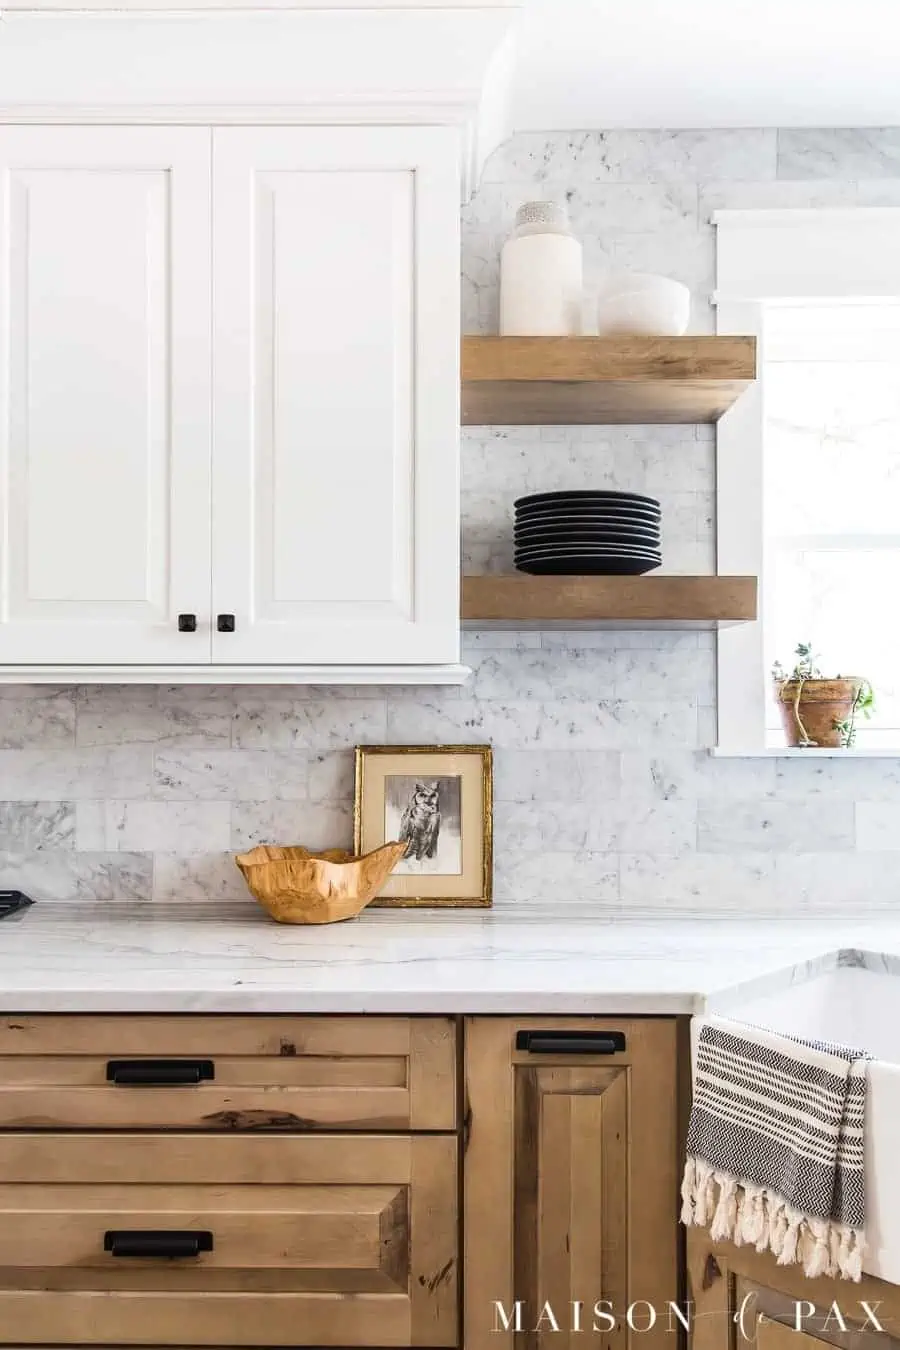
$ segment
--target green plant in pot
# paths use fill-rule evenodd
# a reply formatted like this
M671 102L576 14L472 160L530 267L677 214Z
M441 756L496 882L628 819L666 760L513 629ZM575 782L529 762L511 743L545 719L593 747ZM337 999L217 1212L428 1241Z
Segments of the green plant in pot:
M795 664L789 673L776 661L772 673L776 695L787 740L789 746L804 748L853 748L859 717L869 718L874 708L874 693L870 682L863 677L823 676L810 643L800 643L795 650Z

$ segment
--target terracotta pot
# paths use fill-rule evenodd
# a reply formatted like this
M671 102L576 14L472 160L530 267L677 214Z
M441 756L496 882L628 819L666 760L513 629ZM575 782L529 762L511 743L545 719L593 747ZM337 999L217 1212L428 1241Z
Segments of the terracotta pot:
M854 704L863 681L855 676L832 679L787 680L776 683L775 690L788 745L792 747L814 748L840 748L843 742L839 724L850 719Z

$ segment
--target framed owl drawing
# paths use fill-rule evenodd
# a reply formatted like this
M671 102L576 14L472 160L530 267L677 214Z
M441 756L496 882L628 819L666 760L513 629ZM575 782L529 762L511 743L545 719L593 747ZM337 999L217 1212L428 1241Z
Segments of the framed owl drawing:
M360 855L391 841L405 841L407 851L373 904L384 906L418 906L483 907L492 904L492 752L487 746L361 746L356 749L355 850Z

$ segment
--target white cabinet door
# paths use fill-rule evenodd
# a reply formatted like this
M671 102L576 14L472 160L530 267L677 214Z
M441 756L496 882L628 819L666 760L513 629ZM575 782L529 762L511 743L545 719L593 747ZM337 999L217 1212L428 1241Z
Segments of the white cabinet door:
M210 655L210 131L203 128L0 127L0 667L31 663L76 664L206 662ZM196 615L196 632L178 632L178 612Z
M459 610L458 365L458 142L452 128L337 128L215 129L213 162L214 280L213 596L215 613L234 617L234 631L212 633L215 663L452 663L458 659Z

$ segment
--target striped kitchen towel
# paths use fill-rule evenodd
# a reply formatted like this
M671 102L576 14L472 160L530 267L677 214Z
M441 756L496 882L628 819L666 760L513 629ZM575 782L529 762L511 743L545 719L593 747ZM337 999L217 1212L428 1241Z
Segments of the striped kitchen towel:
M700 1020L683 1192L682 1222L709 1228L712 1238L772 1250L780 1265L802 1264L807 1276L834 1275L860 1280L865 1242L864 1138L868 1056L864 1052L818 1041L797 1039L746 1024L713 1018Z

